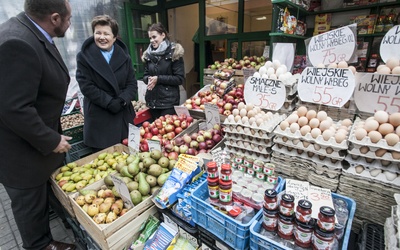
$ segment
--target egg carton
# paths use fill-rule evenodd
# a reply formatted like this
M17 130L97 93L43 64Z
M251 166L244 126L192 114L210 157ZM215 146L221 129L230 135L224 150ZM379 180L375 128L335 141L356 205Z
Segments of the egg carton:
M256 152L263 154L270 154L271 152L271 147L268 147L260 145L256 145L252 143L246 142L231 144L230 141L226 141L225 144L225 145L241 149L244 149L249 151Z
M300 139L318 144L322 147L330 147L336 150L344 150L348 148L347 141L347 136L341 143L337 143L334 137L332 137L327 141L324 140L322 135L320 135L316 138L311 137L311 133L307 133L307 134L303 136L300 131L301 130L298 130L293 133L291 131L289 127L288 127L284 130L281 129L278 125L273 132L278 136L283 137L287 137L291 139Z
M232 134L235 134L236 136L240 136L244 139L247 137L252 137L262 139L266 139L271 140L274 135L273 133L266 133L265 131L253 129L253 128L246 127L244 128L240 125L228 125L224 124L225 127L224 132Z
M384 160L380 160L371 158L367 158L363 156L349 154L345 157L347 158L347 157L351 158L352 161L356 161L363 165L369 165L378 168L379 168L380 165L382 168L391 167L393 166L399 168L400 170L400 162L395 162Z
M272 147L273 143L273 141L271 140L258 141L254 140L249 140L249 138L243 139L236 137L225 136L230 145L234 146L237 145L241 147L242 146L247 142L251 148L254 148L258 147L261 151L262 149L263 148L268 148ZM262 148L259 148L260 147Z
M322 147L318 145L320 144L314 144L307 141L302 141L299 139L289 140L288 138L285 142L283 137L275 137L274 140L275 143L281 144L288 147L291 147L309 152L311 152L318 155L322 155L333 159L342 160L345 158L345 154L344 150L339 150L328 147ZM329 153L329 148L333 151Z
M347 155L345 159L350 165L350 166L355 167L359 165L360 165L366 169L371 170L376 169L380 169L385 171L389 171L395 173L400 174L400 163L396 163L394 164L392 163L388 165L382 165L382 164L379 160L375 160L371 162L367 162L365 158L363 157L359 157L356 159L353 158L353 155Z
M347 169L343 169L344 172L364 178L368 180L374 180L372 181L382 182L388 184L394 185L396 186L400 186L400 175L396 174L398 173L393 173L397 175L393 180L388 180L388 179L385 174L386 171L384 171L374 176L371 175L370 171L374 171L372 170L368 170L364 169L361 173L357 173L355 167L353 166L351 166Z
M342 162L341 160L333 159L320 155L312 154L312 152L302 152L301 154L296 150L291 150L286 147L286 146L278 144L276 144L272 147L273 153L276 152L283 154L286 154L290 156L297 157L314 162L319 168L327 167L329 169L334 170L338 170L342 169Z
M352 129L350 132L348 140L355 145L353 146L360 148L358 147L366 146L370 147L370 149L374 151L380 148L381 148L398 152L400 152L400 142L397 143L393 146L389 146L386 141L385 139L381 139L376 143L371 142L370 138L366 135L362 140L358 140L355 136L355 131L358 123L364 121L357 117L355 121Z
M233 147L227 144L225 149L229 152L233 154L240 154L247 157L252 157L256 159L258 159L265 162L269 162L270 160L270 154L262 154L258 152L252 151L247 150L245 149Z
M376 150L374 151L371 150L366 153L362 153L360 152L360 148L356 148L352 146L351 144L348 150L348 154L365 157L366 158L376 159L378 160L385 161L400 162L400 157L399 159L395 159L392 154L393 153L388 153L388 152L379 157L375 153Z
M262 139L262 138L255 137L244 135L233 133L228 133L230 132L226 133L225 132L224 138L235 140L242 140L240 141L246 140L246 141L258 144L265 145L271 144L273 142L273 134L271 134L272 136L271 138L266 138Z
M251 124L247 121L243 123L240 119L238 122L228 120L226 118L223 124L225 125L229 125L238 126L247 127L251 129L257 130L258 132L261 131L265 134L266 133L271 133L274 129L280 122L286 118L286 115L282 115L277 113L274 113L271 119L267 121L263 121L263 123L259 126L258 127L255 123Z

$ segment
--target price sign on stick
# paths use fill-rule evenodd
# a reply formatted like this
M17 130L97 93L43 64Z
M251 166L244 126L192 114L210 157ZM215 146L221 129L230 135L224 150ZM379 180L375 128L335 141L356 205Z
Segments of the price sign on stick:
M207 129L214 128L212 127L216 124L220 124L220 116L218 108L218 106L210 103L205 103L205 109L206 123Z
M187 116L191 116L190 115L188 108L184 106L174 106L175 112L178 114L176 115L180 115L182 114Z
M307 55L312 65L315 66L322 63L322 64L327 65L333 63L337 63L341 61L350 61L352 58L356 50L356 36L351 27L356 27L356 23L351 25L345 26L310 38L309 43L307 47Z
M352 96L355 86L355 78L353 74L349 69L337 68L319 68L307 67L302 73L298 85L298 92L299 96L302 101L337 107L342 107Z
M400 58L400 52L399 48L400 42L400 25L396 25L387 32L383 38L381 42L380 49L380 53L381 57L384 62L387 62L387 60L393 58L399 60Z
M280 80L276 80L258 77L251 76L247 80L245 84L244 91L244 99L246 103L251 103L258 107L276 111L280 109L285 102L286 94L286 89L284 85Z
M246 82L249 77L254 76L252 75L256 72L255 68L244 68L242 69L243 73L244 82Z
M133 124L129 124L129 125L128 144L130 152L133 153L139 152L140 140L140 129L134 125Z
M383 110L390 113L400 112L400 75L390 75L371 73L366 73L361 78L357 80L357 86L355 90L354 96L354 100L356 105L358 109L364 112L373 113L379 110Z
M127 186L125 182L117 177L113 175L110 175L113 182L116 187L117 191L120 195L124 203L124 207L125 207L129 209L133 207L134 206L131 200L129 191Z
M147 142L149 147L149 151L152 151L153 149L161 151L161 147L160 142L159 140L154 140L148 139Z

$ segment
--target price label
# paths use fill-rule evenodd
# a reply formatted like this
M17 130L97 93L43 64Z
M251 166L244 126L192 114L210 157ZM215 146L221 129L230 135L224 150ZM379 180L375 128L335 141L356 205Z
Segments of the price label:
M324 206L328 206L332 208L334 208L331 192L329 189L322 188L310 185L309 190L309 194L308 198L312 204L312 217L314 218L318 218L318 215L320 207Z
M398 60L400 60L400 52L399 48L400 42L400 25L396 25L387 32L383 38L380 45L380 55L383 61L385 62L389 59L394 58Z
M174 106L175 111L178 116L181 115L191 116L187 107L185 106Z
M287 179L286 182L286 193L293 195L295 198L295 204L297 204L297 201L303 199L308 199L309 183L307 182L290 179Z
M128 208L129 209L133 207L134 206L131 200L129 191L127 186L125 182L117 177L113 175L110 175L113 182L124 203L124 207Z
M357 79L357 86L355 90L354 96L354 100L356 105L358 109L364 112L373 113L379 110L383 110L389 113L393 113L400 112L400 75L389 75L373 73L366 73L359 79Z
M307 55L312 65L315 66L322 63L322 64L327 65L331 63L337 63L341 61L350 61L356 51L356 35L354 31L353 31L356 27L356 23L351 25L345 26L313 37L309 39L309 43L307 47Z
M342 107L351 97L355 88L355 78L353 74L349 69L335 68L321 68L307 67L302 73L298 85L298 92L299 96L302 101L337 107Z
M128 144L129 149L131 154L135 154L133 153L139 152L140 140L140 129L134 125L133 124L129 124Z
M205 103L205 109L206 123L207 129L211 129L216 124L220 124L220 116L218 106L210 103Z
M276 111L280 109L283 105L285 101L286 97L286 89L284 85L280 80L276 80L258 77L250 76L247 80L245 84L244 91L244 99L246 103L251 103L258 107Z
M149 148L149 152L150 152L155 149L156 150L157 150L161 151L161 147L160 142L161 141L157 140L148 139L147 141Z
M243 73L244 82L246 82L249 77L254 76L252 75L256 72L255 68L244 68L242 69Z

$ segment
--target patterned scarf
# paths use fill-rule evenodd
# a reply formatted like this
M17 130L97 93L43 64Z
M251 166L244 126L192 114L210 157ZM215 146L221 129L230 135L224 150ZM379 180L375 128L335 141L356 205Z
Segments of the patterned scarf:
M168 40L164 40L158 47L158 48L154 50L151 45L151 44L148 46L147 53L152 55L155 56L159 56L164 55L166 50L169 46L170 45L170 41Z

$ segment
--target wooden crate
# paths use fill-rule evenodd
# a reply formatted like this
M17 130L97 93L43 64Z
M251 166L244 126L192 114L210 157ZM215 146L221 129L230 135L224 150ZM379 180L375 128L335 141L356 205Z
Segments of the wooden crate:
M208 85L213 83L213 77L212 79L213 74L218 70L214 70L206 68L203 72L204 72L203 79L203 85ZM237 84L244 84L244 78L243 71L241 70L235 70L235 74L233 77L235 80Z
M55 181L55 176L60 173L60 169L57 169L52 175L50 179L52 189L55 195L67 212L74 218L75 218L75 214L70 202L69 196L72 195L76 194L78 192L71 193L67 193L59 187L56 180ZM115 145L85 157L76 161L75 162L80 166L90 162L97 158L98 155L104 152L110 153L117 152L122 152L129 153L129 148L122 144L117 144Z
M101 243L101 239L105 240L114 234L145 211L149 209L154 204L151 197L148 198L132 208L122 216L117 219L109 224L96 224L93 220L75 201L76 197L78 197L80 193L76 193L69 196L70 202L75 214L78 221L92 237L94 240L99 239L95 242ZM83 189L90 189L99 190L104 184L104 180L102 180L89 185Z

